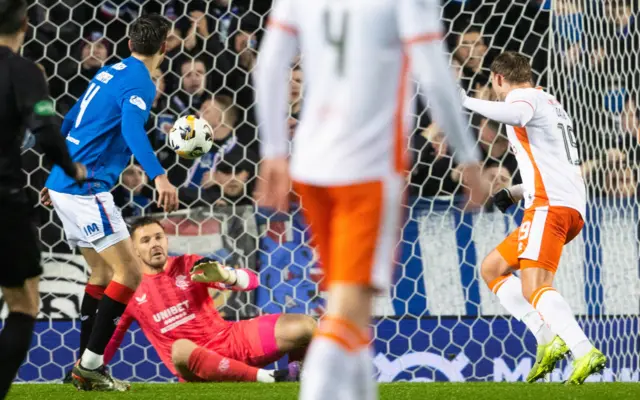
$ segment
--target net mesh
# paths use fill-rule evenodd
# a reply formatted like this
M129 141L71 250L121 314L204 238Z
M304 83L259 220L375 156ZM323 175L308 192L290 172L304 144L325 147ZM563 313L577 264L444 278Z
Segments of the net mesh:
M252 198L259 152L251 75L271 3L267 0L253 1L124 1L39 0L29 7L30 28L22 54L41 64L60 115L64 115L85 90L89 80L101 66L127 56L127 27L140 13L159 12L172 21L167 60L153 76L158 88L147 130L155 151L180 192L181 210L171 215L159 214L168 233L171 254L198 253L258 271L262 286L252 294L211 293L223 314L234 321L263 313L294 312L322 315L323 302L316 283L321 277L314 251L308 243L310 234L294 201L288 215L255 208ZM637 168L640 161L640 31L637 26L639 11L637 1L604 1L445 0L442 13L453 72L472 96L492 100L488 68L493 57L505 50L519 51L531 57L536 82L557 96L574 119L589 193L587 222L583 234L565 248L556 284L593 340L611 360L606 371L594 380L638 380L640 280L638 249ZM423 381L523 380L534 359L535 340L521 323L509 317L478 275L479 262L522 220L522 208L503 215L488 205L482 212L463 212L456 167L443 134L429 119L426 106L418 101L409 149L413 160L408 178L408 210L399 247L398 265L391 294L375 299L374 343L378 381L404 380ZM79 254L68 252L60 222L52 210L41 208L40 234L44 245L44 274L41 289L42 306L31 351L18 376L21 381L49 381L61 379L74 362L79 344L79 308L89 271ZM494 181L494 190L519 182L518 168L501 125L472 114L470 121L485 159L484 170ZM135 323L110 366L115 376L136 381L160 381L173 379ZM195 162L178 159L167 145L166 134L177 117L186 114L199 114L214 127L215 150ZM113 193L126 218L155 213L152 188L141 169L132 162ZM35 196L50 170L28 134L24 144L24 166ZM304 98L304 72L295 64L291 74L289 127L293 133ZM557 382L567 377L570 368L564 361L550 378Z

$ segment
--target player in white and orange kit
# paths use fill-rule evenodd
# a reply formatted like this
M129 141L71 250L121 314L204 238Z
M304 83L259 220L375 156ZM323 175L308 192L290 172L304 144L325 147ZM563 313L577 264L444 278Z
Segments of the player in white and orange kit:
M394 251L398 242L401 219L401 194L405 183L407 130L413 95L409 64L428 94L435 121L448 134L458 162L466 165L465 182L478 187L471 196L482 197L477 153L462 117L453 79L442 50L439 1L435 0L281 0L276 2L261 51L256 74L256 88L263 157L258 200L284 209L290 188L286 112L286 92L291 60L301 52L306 88L301 120L294 138L290 173L309 222L325 273L324 283L328 291L327 311L310 346L301 387L301 399L374 399L377 395L373 376L369 328L373 294L390 288Z
M494 198L498 207L503 210L524 197L526 210L520 227L509 235L482 263L481 274L501 303L512 315L526 324L538 341L537 359L527 380L533 382L552 371L556 363L570 350L574 358L574 370L567 383L580 384L590 375L604 368L607 358L593 346L578 324L567 302L552 286L564 245L574 239L582 229L586 212L586 199L585 186L581 172L579 155L571 118L554 96L532 85L532 74L529 62L525 56L511 52L505 52L496 58L491 66L493 89L502 101L494 102L470 98L461 91L463 106L488 118L507 125L508 138L516 157L523 183L498 193ZM520 279L511 273L520 269Z

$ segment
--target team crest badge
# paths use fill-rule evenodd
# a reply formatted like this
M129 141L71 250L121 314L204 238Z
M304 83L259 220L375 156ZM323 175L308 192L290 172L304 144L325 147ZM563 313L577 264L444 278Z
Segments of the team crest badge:
M189 283L186 276L184 275L180 275L176 276L176 286L182 290L184 290L188 289L189 285Z

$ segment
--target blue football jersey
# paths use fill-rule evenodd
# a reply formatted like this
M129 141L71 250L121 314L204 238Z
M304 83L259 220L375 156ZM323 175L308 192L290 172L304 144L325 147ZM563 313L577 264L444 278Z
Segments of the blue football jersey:
M156 88L145 65L139 60L133 57L129 57L120 62L103 68L96 74L79 100L65 117L61 130L66 136L67 147L74 161L82 163L87 167L88 177L86 184L78 185L57 166L54 166L46 184L47 188L62 193L88 195L111 190L118 181L120 175L129 163L132 153L152 181L157 176L165 173L154 153L145 131L144 126L148 118L155 95Z

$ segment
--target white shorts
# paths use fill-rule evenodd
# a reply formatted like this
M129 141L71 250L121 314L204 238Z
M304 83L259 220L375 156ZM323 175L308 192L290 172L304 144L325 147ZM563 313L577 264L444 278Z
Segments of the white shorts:
M56 192L49 189L49 194L55 210L63 224L67 242L72 249L76 247L91 248L98 252L102 252L109 247L121 241L126 239L130 236L126 225L118 209L115 205L111 193L104 192L93 195L76 195Z

